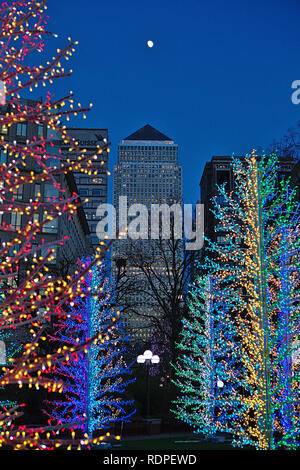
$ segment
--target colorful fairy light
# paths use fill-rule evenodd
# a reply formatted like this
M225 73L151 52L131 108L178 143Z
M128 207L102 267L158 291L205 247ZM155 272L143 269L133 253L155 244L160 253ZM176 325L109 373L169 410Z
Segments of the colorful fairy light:
M299 211L296 199L296 191L290 188L288 179L278 182L279 161L275 155L257 157L254 151L244 158L233 158L232 164L235 184L234 189L230 194L225 186L219 188L220 199L215 198L213 211L217 224L215 230L223 236L223 244L206 240L208 254L205 265L200 268L210 274L212 281L212 302L210 316L214 339L210 347L211 363L215 374L211 425L214 430L227 432L233 435L233 444L239 446L251 445L258 449L297 448L299 444L299 373L292 359L293 346L299 337L298 285L299 281ZM195 426L201 431L204 425L199 425L194 417ZM199 415L204 402L199 398ZM205 368L201 364L200 371L204 374ZM196 361L197 355L190 360ZM192 398L187 394L187 401Z
M119 311L114 312L114 291L113 286L105 275L105 267L104 263L99 267L94 266L85 278L80 295L74 298L72 307L68 315L60 317L55 326L57 333L54 339L59 342L67 342L75 345L92 337L112 323L114 324L114 328L100 340L95 341L88 351L81 351L78 355L73 355L67 363L60 363L56 365L54 373L58 380L63 379L64 385L63 397L59 400L48 401L46 412L50 419L50 423L61 424L71 421L77 421L79 427L92 439L95 431L109 429L116 422L128 422L135 411L132 400L123 399L122 395L126 390L127 386L135 380L130 377L131 369L126 363L123 357L128 338L124 335ZM92 264L92 258L87 258L79 262L79 271Z
M21 345L16 345L14 339L12 331L0 331L0 341L2 349L1 352L1 357L0 366L6 365L13 357L19 353L22 347ZM14 407L17 403L8 399L4 397L0 401L0 416L3 412L5 414L8 410ZM0 281L0 305L1 307L1 302L5 297L5 283L2 281ZM0 392L5 389L0 386ZM1 379L2 372L0 372L0 377ZM1 315L1 309L0 311L0 317Z
M41 345L48 340L47 325L51 318L61 315L73 298L79 295L85 278L95 265L100 264L104 253L109 246L101 242L101 246L90 266L63 279L49 274L49 264L54 258L54 252L66 239L46 241L42 232L46 224L55 224L60 217L70 217L77 211L78 197L75 193L70 197L66 196L62 183L65 174L74 170L90 174L98 174L94 163L98 158L102 162L102 151L108 150L108 142L98 146L93 155L80 148L77 142L68 135L62 120L78 114L85 116L90 107L75 106L72 92L57 100L47 90L44 98L38 101L21 99L21 94L32 91L41 85L46 87L57 79L69 76L71 72L64 69L63 61L70 58L77 43L69 38L66 47L57 50L57 55L43 65L26 64L27 55L34 51L44 52L44 37L56 37L46 29L46 0L18 0L13 2L2 4L0 8L1 25L0 62L0 82L5 84L5 105L0 108L0 144L1 150L0 173L0 231L2 243L0 247L0 282L6 282L5 295L0 300L0 328L3 334L9 334L11 330L28 331L28 339L21 353L11 357L2 370L0 385L4 387L14 384L21 389L25 386L38 388L43 387L49 392L63 390L63 382L51 378L45 372L59 363L67 361L110 332L113 325L109 325L94 337L81 342L77 345L63 344L55 351L41 356ZM81 447L72 436L77 423L65 423L64 428L72 430L70 439L65 440L61 426L42 426L34 427L18 426L16 421L24 412L25 407L23 403L5 409L0 415L0 446L9 446L16 449L34 448L41 449L53 449L63 444ZM49 137L37 136L16 142L10 138L10 127L29 124L46 127ZM56 139L67 144L72 155L76 154L76 160L64 159L54 148ZM39 191L35 194L35 189L46 184L52 186L58 196L43 200ZM24 185L31 187L32 198L28 201L18 200L18 191ZM104 435L92 440L94 444L110 437ZM12 216L21 223L17 225L11 224ZM85 436L84 445L89 445L89 438Z
M177 379L173 381L180 391L180 396L174 403L176 406L175 410L172 410L176 417L195 428L195 432L200 432L204 434L214 434L212 411L213 413L215 371L213 367L211 354L213 338L213 332L210 325L211 319L210 315L211 311L212 294L211 289L211 280L207 277L199 277L192 286L188 296L189 316L182 320L183 326L181 334L181 339L177 346L180 354L178 362L174 366Z

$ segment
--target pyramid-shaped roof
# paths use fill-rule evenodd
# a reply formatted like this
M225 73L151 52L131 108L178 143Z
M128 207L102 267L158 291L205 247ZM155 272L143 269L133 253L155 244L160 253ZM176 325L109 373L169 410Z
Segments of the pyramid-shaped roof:
M146 124L146 125L135 132L124 139L122 140L132 140L151 141L172 141L172 139L171 139L159 131L148 124Z

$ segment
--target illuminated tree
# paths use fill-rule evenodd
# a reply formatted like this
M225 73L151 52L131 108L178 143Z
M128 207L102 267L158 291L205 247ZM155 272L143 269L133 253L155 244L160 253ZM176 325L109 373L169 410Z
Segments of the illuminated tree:
M135 411L132 406L133 402L122 397L129 383L135 381L130 377L131 371L123 357L128 339L124 335L121 321L117 321L114 331L107 335L105 341L97 340L86 354L84 350L72 358L67 363L57 364L54 372L58 379L62 378L65 384L63 399L48 402L48 413L51 423L63 424L67 422L78 422L77 428L80 428L92 438L95 431L111 428L114 423L122 421L127 422ZM114 301L114 289L105 275L104 266L92 267L92 271L85 277L82 293L73 300L74 305L69 317L61 316L56 326L57 331L56 340L75 345L80 341L86 341L111 324L115 315L113 307ZM82 270L91 264L91 257L78 262ZM121 315L118 310L117 315Z
M0 367L6 364L21 350L21 346L17 346L15 343L12 331L0 331ZM0 400L0 413L6 412L7 410L11 408L17 404L16 402L4 397L4 399ZM0 281L0 303L5 297L5 283ZM0 393L4 388L0 386ZM0 316L3 314L0 310Z
M57 79L69 76L71 72L64 70L62 63L72 55L76 43L69 39L64 49L57 49L57 55L43 65L32 65L37 52L43 52L45 45L44 38L57 37L45 29L46 21L45 12L47 0L18 0L10 3L3 3L0 9L0 80L1 102L0 127L1 131L0 194L0 232L2 244L0 250L0 280L7 283L5 297L0 300L0 332L16 330L18 335L25 330L29 340L23 345L22 352L4 367L0 385L6 387L14 384L19 387L43 387L49 391L62 390L64 384L44 375L44 370L79 353L99 337L105 338L105 330L86 341L80 342L75 346L68 344L49 354L41 355L41 343L47 341L47 326L50 319L69 309L69 302L80 293L85 277L94 265L101 263L102 253L98 252L92 264L81 271L65 278L49 276L49 262L53 261L55 249L66 241L59 239L46 243L41 234L43 227L62 217L71 217L78 207L77 194L66 197L61 180L71 170L97 174L93 161L99 159L102 164L101 154L107 146L99 147L92 156L80 149L76 141L68 136L62 120L72 115L83 114L89 109L74 106L72 93L55 101L48 90L41 100L24 102L19 95L37 88L41 85L46 87ZM20 427L15 421L23 412L24 407L22 403L0 414L0 445L20 449L26 448L51 449L67 442L60 433L60 426ZM16 141L10 139L11 126L25 126L29 123L46 127L49 138L35 136L31 139ZM54 139L69 144L70 151L78 152L76 161L64 160L53 151ZM35 196L34 186L46 183L57 191L58 197L44 201L38 191ZM18 201L17 193L22 185L32 187L32 198L28 201ZM77 423L64 424L64 429L71 429L71 438L75 435L72 430ZM11 223L13 218L20 220L20 229ZM114 327L113 322L106 327L108 335ZM81 446L80 442L70 439L70 444ZM38 214L43 214L43 220L39 221ZM88 437L81 442L89 444Z
M213 353L217 366L223 368L222 382L215 405L216 426L218 430L230 432L234 435L234 444L241 446L252 445L259 449L294 448L299 445L299 376L293 364L293 346L299 335L299 313L298 302L299 244L298 235L299 213L294 191L289 186L289 182L284 180L278 181L278 158L274 155L258 157L253 152L243 159L233 158L235 189L231 194L227 192L225 186L219 188L221 203L215 200L213 211L217 221L216 231L222 236L222 243L208 242L209 255L205 266L214 280L214 302L224 307L223 318L212 313L214 328L218 333L218 341Z
M189 293L188 298L189 316L182 320L183 327L181 334L181 340L177 345L180 355L175 368L177 379L173 381L180 391L180 397L174 402L176 408L173 412L175 416L193 427L195 431L205 434L213 434L214 420L213 412L214 408L214 383L215 371L212 353L213 349L213 332L211 325L212 302L210 281L208 277L199 277L194 283Z

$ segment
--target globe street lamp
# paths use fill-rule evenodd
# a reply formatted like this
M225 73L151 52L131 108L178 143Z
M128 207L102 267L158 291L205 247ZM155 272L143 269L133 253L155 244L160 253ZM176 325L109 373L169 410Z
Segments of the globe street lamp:
M148 350L146 350L143 355L139 355L137 358L137 363L141 364L145 364L147 368L147 380L146 397L147 401L146 414L146 419L150 419L150 376L149 371L151 363L152 364L157 364L161 361L158 355L153 355L152 351Z
M224 382L222 380L218 379L217 384L218 388L223 388L224 386Z

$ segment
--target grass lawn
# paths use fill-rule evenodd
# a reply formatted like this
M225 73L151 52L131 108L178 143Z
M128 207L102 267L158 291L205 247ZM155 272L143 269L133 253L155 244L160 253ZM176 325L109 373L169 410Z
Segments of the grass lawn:
M181 437L176 438L175 437L171 438L151 439L152 438L137 440L133 440L123 441L117 446L113 444L112 449L115 450L176 450L178 451L183 450L232 450L234 449L230 444L226 443L215 443L211 442L201 441L196 438L189 438Z

